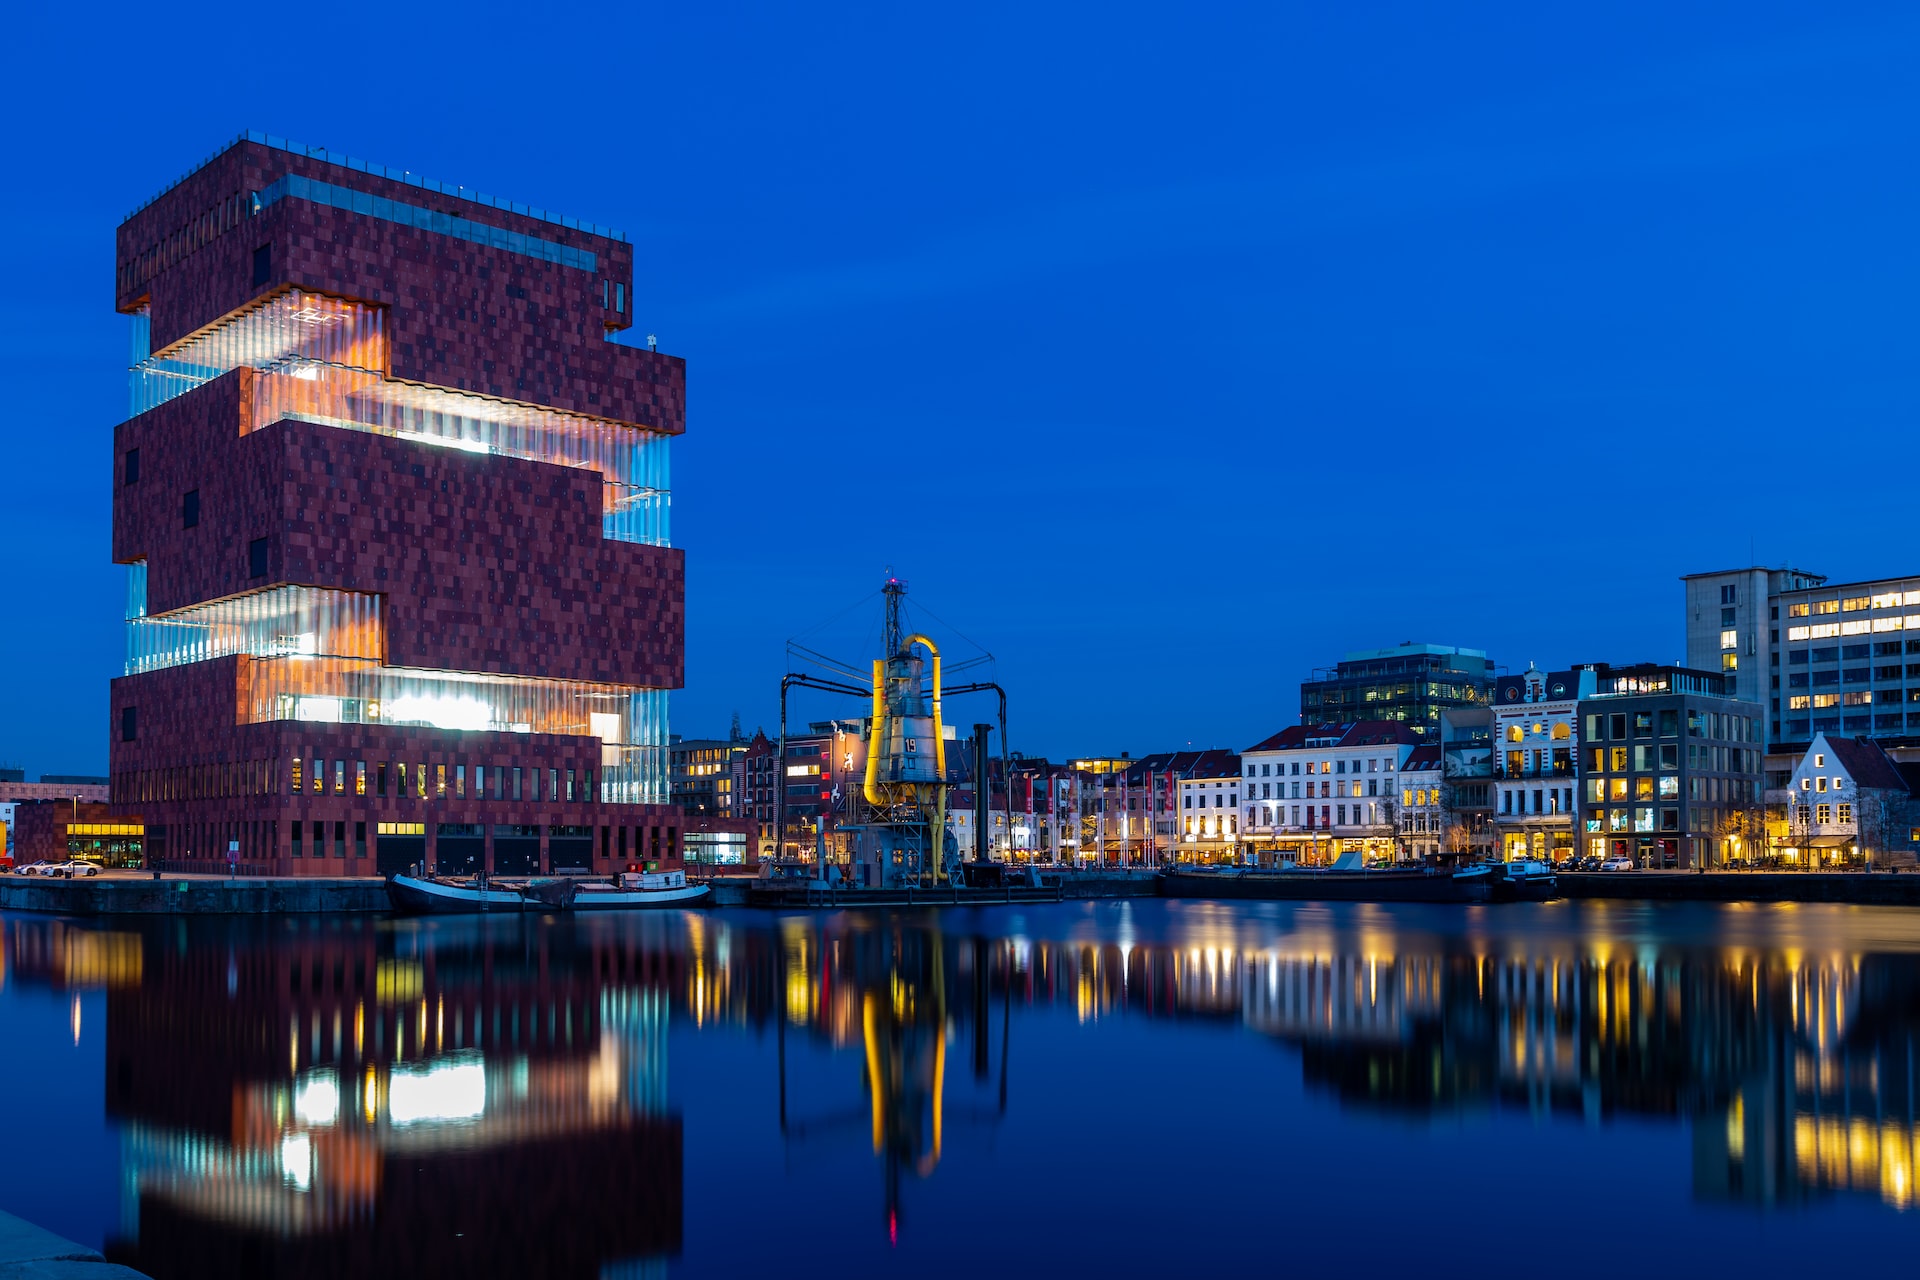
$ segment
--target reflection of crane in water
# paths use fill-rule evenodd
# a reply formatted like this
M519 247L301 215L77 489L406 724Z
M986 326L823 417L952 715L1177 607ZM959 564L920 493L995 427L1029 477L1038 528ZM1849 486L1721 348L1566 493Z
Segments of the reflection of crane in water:
M922 1179L931 1175L941 1160L949 1111L946 1095L953 985L945 938L930 931L894 928L853 934L844 939L852 958L851 973L840 973L841 1000L857 1002L868 1106L823 1113L806 1119L790 1118L787 1098L785 1017L778 1022L781 1132L788 1145L855 1131L863 1120L868 1124L874 1154L883 1161L886 1218L890 1241L897 1239L901 1216L900 1186L903 1169ZM972 943L973 1077L984 1083L990 1071L990 997L994 969L1005 973L997 1105L993 1109L953 1108L952 1119L996 1126L1006 1113L1011 1000L1010 947L977 938Z

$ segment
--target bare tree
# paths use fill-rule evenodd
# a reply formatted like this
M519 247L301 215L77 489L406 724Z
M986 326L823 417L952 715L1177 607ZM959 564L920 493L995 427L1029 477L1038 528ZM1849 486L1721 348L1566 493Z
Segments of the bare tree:
M1756 836L1758 825L1753 811L1745 808L1733 808L1725 811L1718 834L1723 839L1737 840L1741 858L1751 858L1751 841Z
M1897 839L1901 808L1893 792L1880 788L1858 788L1855 796L1856 836L1860 850L1864 854L1869 868L1887 862Z

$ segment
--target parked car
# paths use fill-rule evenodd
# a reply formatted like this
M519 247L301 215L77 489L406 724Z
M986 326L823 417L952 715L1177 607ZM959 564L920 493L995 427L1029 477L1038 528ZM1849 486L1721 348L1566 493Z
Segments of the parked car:
M1608 859L1601 863L1599 870L1605 872L1630 871L1634 869L1634 864L1629 858L1617 857Z
M99 873L100 868L95 864L78 860L72 860L65 863L55 864L47 868L42 874L67 878L75 876L91 877Z
M50 864L43 861L36 861L16 868L16 874L27 875L38 875L45 874Z

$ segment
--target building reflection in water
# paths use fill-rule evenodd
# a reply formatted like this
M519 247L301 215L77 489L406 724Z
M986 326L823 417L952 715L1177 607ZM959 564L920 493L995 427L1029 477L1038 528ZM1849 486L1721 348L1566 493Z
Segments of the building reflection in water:
M1782 1207L1833 1190L1865 1192L1903 1209L1915 1204L1917 1034L1920 1030L1920 955L1913 950L1857 951L1843 940L1819 948L1758 946L1747 934L1794 936L1791 921L1718 914L1704 936L1615 938L1605 909L1528 917L1537 931L1502 937L1492 912L1421 916L1426 930L1409 930L1391 913L1360 908L1323 927L1324 909L1301 909L1286 928L1257 929L1234 908L1193 908L1163 917L1159 938L1134 937L1125 923L1081 938L968 937L928 927L929 917L831 915L785 918L775 930L709 916L691 936L689 1012L701 1024L775 1022L782 1039L781 1117L789 1138L812 1139L851 1118L802 1114L787 1105L783 1039L790 1028L861 1056L874 1151L884 1162L889 1226L897 1223L900 1173L930 1174L941 1158L951 1038L970 1037L976 1078L995 1072L1003 1112L1011 1008L1054 1011L1082 1022L1117 1016L1220 1021L1296 1048L1306 1083L1347 1105L1423 1115L1517 1109L1602 1123L1617 1115L1668 1118L1692 1127L1696 1197Z
M281 926L157 927L138 933L11 919L7 939L15 979L106 986L106 1109L122 1135L120 1228L108 1254L162 1280L175 1276L416 1276L427 1274L599 1276L654 1274L681 1245L681 1127L666 1105L665 1039L671 996L684 983L683 947L655 932L473 918L424 922L305 920Z
M157 924L133 932L14 917L4 921L4 980L106 990L106 1107L124 1142L121 1232L110 1253L154 1275L636 1274L660 1269L682 1246L681 1122L667 1102L666 1034L752 1034L778 1042L779 1127L791 1151L817 1144L872 1150L886 1231L903 1230L903 1183L937 1177L946 1149L1008 1122L1008 1068L1024 1026L1058 1041L1106 1018L1214 1023L1275 1041L1277 1070L1296 1054L1307 1086L1338 1105L1424 1117L1513 1111L1602 1123L1625 1114L1689 1125L1696 1198L1784 1208L1838 1191L1914 1206L1920 935L1865 947L1873 920L1772 909L1667 913L1570 906L1542 911L1289 908L1278 912L1157 902L1129 908L930 913L661 913L632 918ZM856 1105L824 1101L790 1079L789 1051L802 1045L861 1089ZM1142 1082L1176 1099L1193 1081ZM1190 1093L1200 1113L1222 1103Z

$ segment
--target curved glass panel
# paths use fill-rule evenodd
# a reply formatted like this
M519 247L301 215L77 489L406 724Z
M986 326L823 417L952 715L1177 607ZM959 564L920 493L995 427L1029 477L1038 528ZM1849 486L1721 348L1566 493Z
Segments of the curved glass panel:
M129 675L236 654L258 657L291 656L337 656L379 660L385 654L380 596L290 585L150 617L145 615L144 562L135 576L140 582L139 614L128 617L125 673Z

